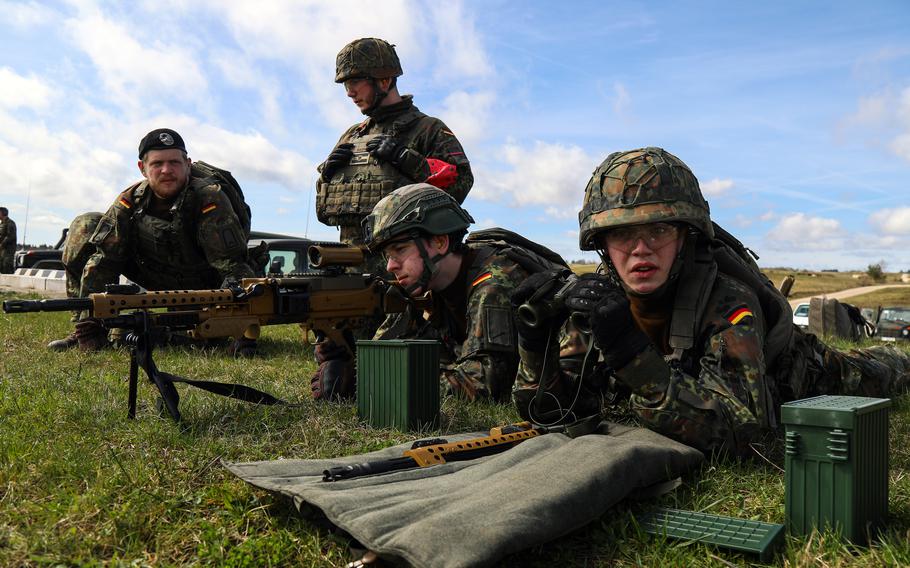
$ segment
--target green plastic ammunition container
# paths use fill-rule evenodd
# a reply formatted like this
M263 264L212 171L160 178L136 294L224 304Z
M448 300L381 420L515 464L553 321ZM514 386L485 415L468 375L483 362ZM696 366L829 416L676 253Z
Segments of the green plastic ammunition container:
M438 426L440 402L439 361L439 345L437 341L421 340L361 340L356 342L357 356L357 405L359 417L374 427L392 427L407 431Z
M888 508L888 410L892 402L887 399L827 395L790 402L781 406L781 421L786 426L785 449L786 514L788 530L795 535L807 534L814 529L832 528L854 543L865 543L868 535L884 523Z

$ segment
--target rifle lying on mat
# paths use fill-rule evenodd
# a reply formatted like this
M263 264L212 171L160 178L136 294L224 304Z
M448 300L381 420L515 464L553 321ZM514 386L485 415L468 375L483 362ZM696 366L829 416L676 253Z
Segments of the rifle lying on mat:
M336 481L406 469L419 468L455 461L463 461L503 452L526 440L548 433L564 433L573 438L582 435L594 432L602 420L596 415L568 425L546 427L526 422L492 428L487 436L452 442L439 438L415 441L409 450L404 451L401 457L331 467L323 471L323 482Z
M179 422L179 396L173 383L181 382L221 395L259 404L285 403L271 395L243 385L186 379L158 370L152 358L153 346L161 344L169 331L186 331L193 339L258 337L261 326L298 323L306 331L310 330L343 346L353 356L354 346L349 329L358 325L365 318L404 311L414 302L401 287L370 274L353 274L344 272L344 267L363 264L363 251L357 247L337 246L313 246L308 251L311 267L323 269L317 274L285 278L265 278L243 279L239 286L210 290L175 290L142 292L134 285L111 285L107 292L92 294L88 297L60 300L8 300L3 302L3 312L10 313L81 310L99 321L107 329L129 329L124 342L131 347L128 417L135 418L138 371L141 367L158 389L169 414Z

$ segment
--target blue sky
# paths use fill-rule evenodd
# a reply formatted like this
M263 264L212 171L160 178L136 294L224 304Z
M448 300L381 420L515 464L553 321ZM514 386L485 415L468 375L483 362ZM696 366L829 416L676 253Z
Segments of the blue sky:
M363 118L333 80L335 53L350 40L371 35L396 43L405 73L398 85L423 111L443 119L463 142L477 180L465 204L480 227L501 226L521 232L571 258L593 258L577 250L577 216L587 178L609 152L652 145L664 147L684 160L698 176L716 220L761 255L761 266L858 269L883 259L888 270L910 270L910 2L614 2L490 1L436 2L256 1L23 2L0 0L0 199L31 242L53 242L76 213L106 209L122 189L138 178L135 150L139 139L149 130L167 125L183 134L191 156L233 171L253 207L253 228L334 240L338 232L318 223L313 212L315 170L345 128Z

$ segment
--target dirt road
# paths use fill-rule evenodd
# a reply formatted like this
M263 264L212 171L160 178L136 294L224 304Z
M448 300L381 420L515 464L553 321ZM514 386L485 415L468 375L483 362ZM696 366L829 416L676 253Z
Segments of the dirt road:
M887 288L900 287L908 287L908 284L884 284L880 285L873 285L847 289L820 295L825 297L839 300ZM794 307L800 303L808 303L812 297L804 297L802 298L792 299L788 300L791 306Z

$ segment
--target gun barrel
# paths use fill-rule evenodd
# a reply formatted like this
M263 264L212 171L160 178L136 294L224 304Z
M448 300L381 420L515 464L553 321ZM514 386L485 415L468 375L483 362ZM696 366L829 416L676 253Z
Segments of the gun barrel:
M82 310L90 310L94 304L90 298L73 298L71 299L22 300L9 300L3 301L2 308L5 313L47 312L59 311Z
M309 265L315 268L324 268L330 266L357 266L363 264L365 252L361 247L353 246L327 246L315 245L308 248L308 253Z

